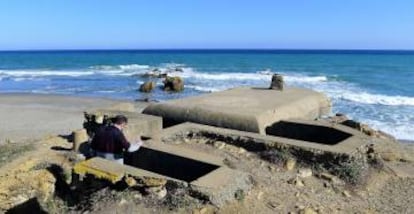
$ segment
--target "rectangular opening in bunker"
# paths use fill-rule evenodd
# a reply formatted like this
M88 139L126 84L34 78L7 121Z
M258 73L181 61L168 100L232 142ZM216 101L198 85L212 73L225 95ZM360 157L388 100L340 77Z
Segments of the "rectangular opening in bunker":
M151 149L147 148L141 148L137 151L132 153L127 153L124 160L125 164L149 171L162 175L181 180L188 182L191 182L211 172L219 167L219 166L184 157L161 151Z
M280 121L266 128L266 134L280 137L289 138L297 140L307 141L315 143L330 145L334 145L340 143L353 135L350 134L331 127L322 126L318 125L313 125L293 122L285 121Z

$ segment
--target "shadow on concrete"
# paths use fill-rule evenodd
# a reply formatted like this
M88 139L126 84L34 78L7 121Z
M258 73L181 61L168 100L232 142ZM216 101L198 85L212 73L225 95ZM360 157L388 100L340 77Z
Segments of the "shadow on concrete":
M339 143L352 136L352 135L336 129L335 128L317 125L313 125L293 122L287 121L281 121L276 123L275 123L270 126L266 128L266 134L269 135L277 136L292 139L305 141L322 144L329 145L334 145Z

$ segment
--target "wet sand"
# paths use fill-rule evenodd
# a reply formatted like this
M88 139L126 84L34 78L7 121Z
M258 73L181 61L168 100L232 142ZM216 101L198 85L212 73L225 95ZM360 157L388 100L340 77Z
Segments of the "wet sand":
M90 98L69 96L55 95L21 94L13 94L0 94L0 145L6 141L17 142L31 140L35 140L50 135L65 135L69 134L74 130L82 128L83 119L83 111L108 107L122 103L128 102L124 100L118 100L99 98ZM145 103L130 102L133 103L137 111L141 111L146 105Z

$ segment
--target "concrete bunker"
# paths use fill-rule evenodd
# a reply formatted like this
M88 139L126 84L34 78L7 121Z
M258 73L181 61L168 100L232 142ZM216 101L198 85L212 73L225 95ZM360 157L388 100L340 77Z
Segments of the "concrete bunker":
M282 91L259 88L236 88L224 91L160 103L152 104L145 108L142 113L162 117L164 128L186 122L190 122L207 125L243 131L253 132L262 134L266 133L265 128L270 125L280 120L295 119L313 120L327 114L330 110L330 103L328 98L321 93L310 90L298 88L287 88Z
M315 123L316 124L309 124L297 121L279 121L270 126L266 128L266 134L281 137L305 141L322 144L330 145L334 145L339 143L347 139L353 135L335 128Z
M239 147L241 147L249 151L257 153L274 149L288 151L298 158L305 162L309 161L314 162L319 159L321 162L328 161L332 161L337 157L348 159L349 158L357 157L366 152L366 147L370 142L369 138L361 133L348 127L337 124L332 124L319 121L287 120L283 122L288 122L289 128L294 133L281 133L290 136L263 135L255 133L241 131L191 123L185 123L163 130L161 138L165 145L172 144L179 144L184 142L195 143L207 143L215 141L219 141ZM335 137L325 142L324 134L333 134L329 132L334 132ZM310 129L304 134L307 139L299 139L303 136L295 136L295 131L297 135L302 134L303 129ZM294 131L292 127L298 124L299 128Z
M234 200L236 192L241 190L247 192L252 186L252 181L248 173L243 172L229 168L223 164L223 159L209 154L201 153L188 149L166 144L162 144L149 140L148 145L142 147L136 152L124 158L125 166L112 161L96 157L77 163L74 167L74 172L79 178L89 174L97 178L103 179L115 183L120 181L126 176L131 176L138 179L160 179L182 184L185 183L187 188L196 196L209 201L213 204L218 206L222 206L228 201Z
M153 172L165 176L188 182L191 182L213 171L220 167L220 166L188 158L165 152L159 150L155 150L150 148L142 148L136 152L132 153L127 153L124 160L125 164L145 170Z

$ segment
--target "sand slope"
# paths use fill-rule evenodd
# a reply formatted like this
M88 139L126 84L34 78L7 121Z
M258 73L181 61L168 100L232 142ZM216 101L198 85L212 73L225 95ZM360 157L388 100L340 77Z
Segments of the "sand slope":
M26 140L35 140L47 135L69 134L73 130L82 128L83 116L82 112L89 109L103 108L118 104L125 101L95 98L85 98L68 96L50 95L18 94L0 94L0 144L6 141L16 142ZM140 105L145 105L142 103L135 103L139 112L141 108Z

